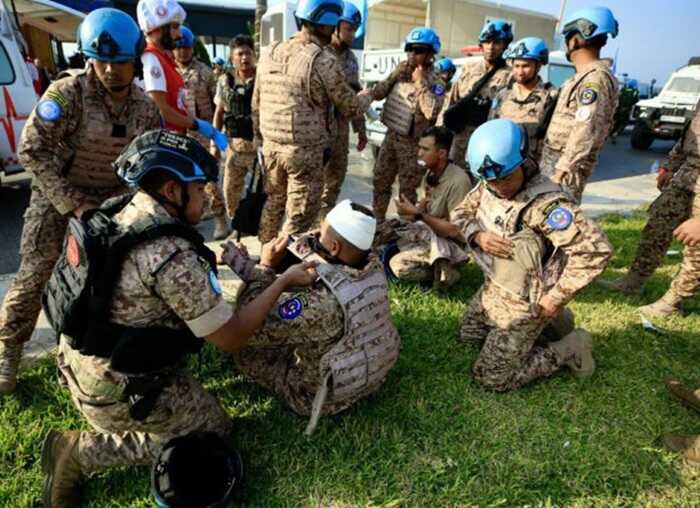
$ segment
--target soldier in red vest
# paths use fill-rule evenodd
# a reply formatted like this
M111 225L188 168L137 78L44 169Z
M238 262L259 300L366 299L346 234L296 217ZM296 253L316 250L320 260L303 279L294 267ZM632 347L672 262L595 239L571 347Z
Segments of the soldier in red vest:
M182 133L194 131L211 140L223 151L229 144L225 135L213 127L211 123L194 117L186 109L184 82L179 72L171 52L176 46L176 42L181 36L180 28L186 17L186 11L174 0L139 0L137 7L137 15L140 28L146 35L147 44L142 57L145 90L157 105L161 113L164 127Z

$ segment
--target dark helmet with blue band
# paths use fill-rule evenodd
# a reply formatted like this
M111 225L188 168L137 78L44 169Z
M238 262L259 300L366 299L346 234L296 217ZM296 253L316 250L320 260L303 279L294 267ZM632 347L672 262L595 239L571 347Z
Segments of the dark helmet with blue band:
M122 62L138 59L142 53L145 46L145 39L136 22L127 14L120 10L112 8L101 8L93 11L84 18L77 31L78 49L85 57L100 61L113 62Z

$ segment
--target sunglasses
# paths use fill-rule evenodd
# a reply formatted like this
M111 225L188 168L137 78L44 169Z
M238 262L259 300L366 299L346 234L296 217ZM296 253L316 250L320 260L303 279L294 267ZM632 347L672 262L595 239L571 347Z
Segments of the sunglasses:
M413 53L417 55L426 54L431 51L430 48L423 46L410 46L407 48L407 52Z

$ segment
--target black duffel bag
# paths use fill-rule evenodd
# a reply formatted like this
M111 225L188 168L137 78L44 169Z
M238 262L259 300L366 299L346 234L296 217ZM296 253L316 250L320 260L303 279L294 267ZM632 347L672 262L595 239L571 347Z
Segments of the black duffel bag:
M257 236L263 209L267 198L267 195L264 190L265 171L261 153L258 151L249 183L247 187L245 197L241 200L237 209L231 225L233 230L237 231L237 238L239 239L244 236Z

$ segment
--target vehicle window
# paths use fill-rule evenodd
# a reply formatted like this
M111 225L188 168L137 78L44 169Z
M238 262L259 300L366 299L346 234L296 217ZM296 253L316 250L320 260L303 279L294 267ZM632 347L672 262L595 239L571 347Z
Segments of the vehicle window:
M3 44L0 41L0 85L7 85L12 84L15 80L15 72L12 65L8 54Z
M668 87L667 91L672 92L683 93L700 94L700 81L689 77L675 77L671 82Z
M565 81L575 74L575 69L573 66L554 64L549 64L549 81L553 86L558 88L562 86Z

